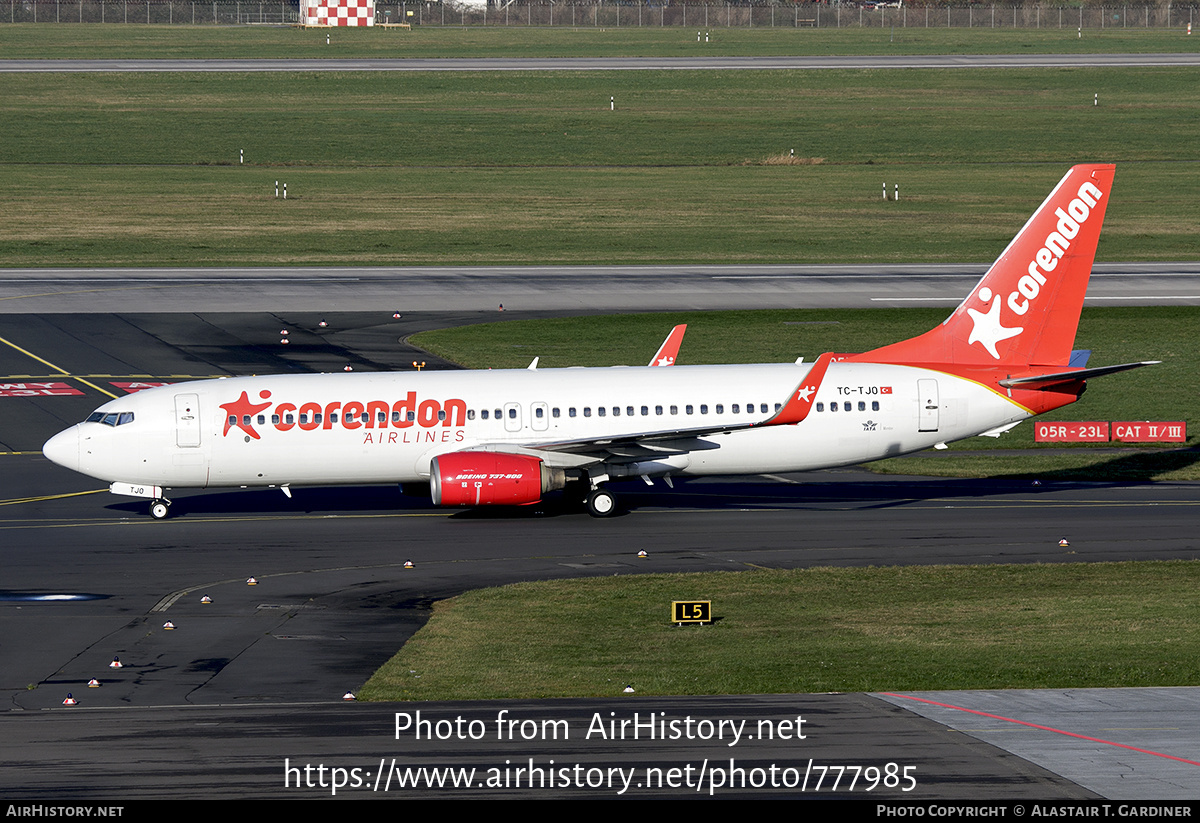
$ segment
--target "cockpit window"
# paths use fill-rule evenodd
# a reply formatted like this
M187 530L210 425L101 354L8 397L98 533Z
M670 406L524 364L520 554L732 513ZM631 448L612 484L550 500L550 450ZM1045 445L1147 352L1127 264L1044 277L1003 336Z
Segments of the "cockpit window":
M100 423L111 426L119 426L134 422L134 412L114 412L106 413L99 411L91 413L84 422L93 422Z

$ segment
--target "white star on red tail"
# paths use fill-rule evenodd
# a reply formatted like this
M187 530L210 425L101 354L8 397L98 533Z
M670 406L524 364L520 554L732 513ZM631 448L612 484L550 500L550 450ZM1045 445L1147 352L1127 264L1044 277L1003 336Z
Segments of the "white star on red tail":
M1008 328L1001 325L1000 318L1000 296L996 295L993 300L991 290L986 287L979 292L980 299L986 302L991 299L990 309L985 313L968 308L967 312L973 322L973 328L968 339L968 344L980 343L994 359L1001 359L996 347L998 342L1018 335L1024 331L1023 327Z

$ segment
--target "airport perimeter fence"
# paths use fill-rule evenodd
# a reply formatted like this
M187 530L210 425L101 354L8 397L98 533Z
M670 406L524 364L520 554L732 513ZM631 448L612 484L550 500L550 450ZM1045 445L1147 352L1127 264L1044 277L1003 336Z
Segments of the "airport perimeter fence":
M1092 6L1060 6L980 4L960 6L942 5L883 7L868 3L821 3L756 0L749 2L681 2L657 3L543 0L536 2L499 3L489 8L469 7L448 2L376 2L376 21L432 26L590 27L777 28L953 28L1164 29L1200 23L1200 2L1159 4ZM8 0L10 23L109 23L186 25L297 25L301 21L296 3L283 0L83 0Z

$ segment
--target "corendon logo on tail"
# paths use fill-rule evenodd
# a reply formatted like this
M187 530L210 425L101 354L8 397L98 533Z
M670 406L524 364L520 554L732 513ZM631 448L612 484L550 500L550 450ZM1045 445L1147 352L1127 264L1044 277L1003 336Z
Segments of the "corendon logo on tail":
M460 399L436 400L432 399L418 400L415 391L410 391L402 399L391 402L382 400L315 402L279 402L271 409L269 419L263 412L272 406L270 390L259 391L260 403L252 402L245 390L237 400L218 405L225 413L223 436L227 436L232 428L237 428L255 440L262 439L254 425L270 425L283 433L297 428L302 431L341 429L351 430L368 429L405 429L415 426L422 428L465 426L466 402Z
M1098 187L1089 181L1085 181L1065 209L1059 205L1054 212L1057 222L1054 230L1047 235L1041 247L1036 250L1013 290L1004 299L987 286L981 286L976 295L988 307L985 312L968 307L967 312L973 322L973 327L968 339L968 345L978 343L996 360L1002 358L996 346L1001 341L1021 335L1025 326L1003 326L1001 304L1018 317L1024 316L1036 303L1048 281L1048 276L1057 269L1062 258L1070 248L1071 244L1090 217L1095 206L1104 195Z

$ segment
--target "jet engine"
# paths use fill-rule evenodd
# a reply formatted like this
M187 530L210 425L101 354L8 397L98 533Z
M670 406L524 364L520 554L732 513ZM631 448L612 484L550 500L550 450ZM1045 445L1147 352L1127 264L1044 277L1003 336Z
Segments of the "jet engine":
M564 488L566 480L564 469L547 467L540 458L525 455L490 452L463 451L440 455L431 461L430 484L433 504L445 506L519 505L538 503L547 492Z

